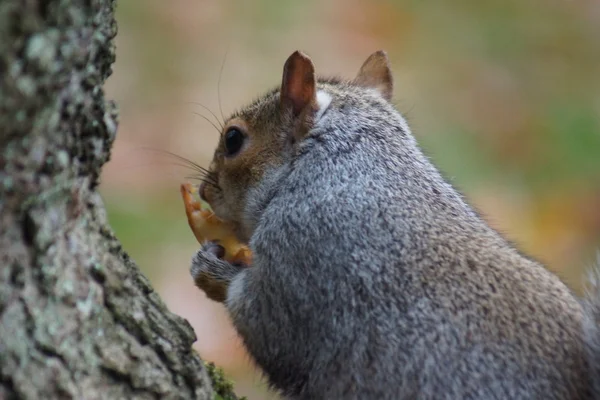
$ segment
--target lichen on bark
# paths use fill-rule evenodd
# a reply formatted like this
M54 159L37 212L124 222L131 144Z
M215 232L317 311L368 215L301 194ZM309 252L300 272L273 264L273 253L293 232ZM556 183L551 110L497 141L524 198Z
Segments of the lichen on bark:
M1 0L0 5L0 192L0 385L0 398L170 399L187 398L208 399L215 396L204 364L191 348L196 336L188 322L169 312L149 283L123 250L108 226L102 201L96 190L101 167L108 160L118 125L116 106L104 98L103 84L110 74L115 55L112 40L117 33L113 0ZM235 398L232 392L219 394Z

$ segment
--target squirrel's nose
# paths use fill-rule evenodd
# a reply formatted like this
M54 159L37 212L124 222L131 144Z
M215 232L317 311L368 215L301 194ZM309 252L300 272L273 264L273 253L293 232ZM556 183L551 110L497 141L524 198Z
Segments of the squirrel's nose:
M203 201L208 202L208 201L206 197L206 182L203 182L199 187L198 192L199 196Z

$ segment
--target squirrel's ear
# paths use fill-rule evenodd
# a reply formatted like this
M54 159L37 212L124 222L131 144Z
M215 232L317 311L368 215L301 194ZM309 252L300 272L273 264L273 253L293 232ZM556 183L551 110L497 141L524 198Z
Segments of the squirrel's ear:
M296 50L287 60L284 66L282 83L281 88L281 103L283 107L288 107L292 109L295 116L299 115L307 106L316 104L316 82L314 68L312 62L308 56Z
M393 78L387 54L381 50L370 55L363 64L353 82L355 84L363 87L376 89L387 101L391 100L393 93Z

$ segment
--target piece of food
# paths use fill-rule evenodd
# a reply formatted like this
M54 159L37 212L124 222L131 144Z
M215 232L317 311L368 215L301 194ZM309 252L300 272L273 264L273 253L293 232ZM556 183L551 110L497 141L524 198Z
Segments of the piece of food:
M214 241L221 245L225 250L224 260L234 263L242 263L246 265L250 265L251 259L251 252L249 248L237 240L230 226L219 218L208 208L203 208L202 203L196 200L193 196L198 188L190 184L182 184L180 188L189 225L197 240L201 244L206 241Z

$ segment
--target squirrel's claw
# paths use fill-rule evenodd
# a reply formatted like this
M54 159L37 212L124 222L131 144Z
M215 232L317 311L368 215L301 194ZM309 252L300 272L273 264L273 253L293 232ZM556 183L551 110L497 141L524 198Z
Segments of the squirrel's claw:
M225 249L220 245L214 242L205 242L200 250L193 256L190 272L197 287L204 291L209 299L219 302L224 302L227 297L227 291L231 280L243 269L239 265L235 265L222 259L225 254Z

